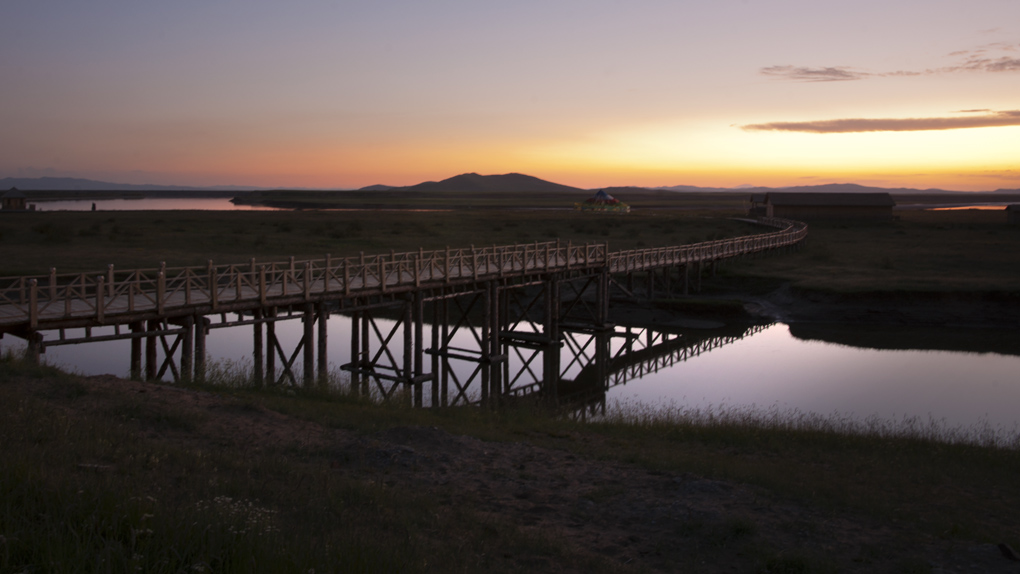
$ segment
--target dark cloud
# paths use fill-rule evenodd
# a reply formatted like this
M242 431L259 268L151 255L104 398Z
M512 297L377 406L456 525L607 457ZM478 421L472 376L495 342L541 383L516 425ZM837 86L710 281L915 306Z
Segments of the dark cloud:
M790 80L812 82L852 81L862 79L869 76L870 74L859 72L847 67L830 67L820 68L798 67L788 66L772 66L763 68L759 71L764 75Z
M985 112L981 115L969 115L960 117L878 119L857 118L800 122L775 122L760 124L751 124L740 127L747 131L775 131L821 133L844 133L902 131L923 131L960 129L986 127L1015 126L1020 125L1020 109L1011 111Z
M990 52L1017 52L1020 45L998 42L974 49L951 52L948 56L961 61L953 65L919 71L906 70L887 72L868 72L845 66L825 67L814 68L801 66L783 65L764 67L759 70L760 74L783 80L807 82L821 82L850 81L878 77L916 76L963 72L1020 72L1020 58L1008 56L991 56Z

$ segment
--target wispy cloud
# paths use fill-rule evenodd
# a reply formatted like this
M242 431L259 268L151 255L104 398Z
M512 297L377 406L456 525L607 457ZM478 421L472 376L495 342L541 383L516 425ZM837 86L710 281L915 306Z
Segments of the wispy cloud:
M798 81L816 82L851 81L865 78L873 74L855 70L848 67L828 67L820 68L800 67L785 65L787 66L772 66L763 68L759 71L764 75L782 79Z
M758 72L763 75L786 81L813 82L853 81L879 77L896 77L930 75L963 72L1020 72L1020 59L1011 54L1020 51L1020 44L997 42L969 50L962 50L950 53L948 56L957 61L947 66L922 70L902 70L886 72L871 72L848 66L813 67L786 65L778 65L761 68Z
M989 127L1012 126L1020 125L1020 110L990 112L983 110L970 111L964 116L925 118L901 118L879 119L859 118L796 122L773 122L740 126L746 131L773 131L821 133L891 132L945 130Z

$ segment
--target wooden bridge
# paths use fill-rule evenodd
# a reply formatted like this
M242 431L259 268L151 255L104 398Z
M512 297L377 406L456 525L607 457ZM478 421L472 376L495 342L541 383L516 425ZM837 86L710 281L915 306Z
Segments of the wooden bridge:
M763 218L757 223L774 228L769 233L670 247L611 252L605 243L550 242L395 253L300 261L216 265L211 261L200 267L121 270L111 266L99 273L60 274L53 268L48 275L0 278L0 338L9 334L28 340L28 357L37 358L49 346L121 339L132 340L131 375L138 378L160 379L169 371L175 379L202 379L205 367L205 338L213 328L254 325L253 352L256 380L273 383L286 380L298 384L295 361L300 353L304 362L301 377L305 384L326 376L326 316L340 310L352 317L351 362L343 367L356 375L413 387L437 379L438 365L426 374L423 361L426 303L432 310L432 357L466 357L488 363L506 358L505 345L558 345L561 325L569 329L572 322L597 327L606 325L611 289L628 296L639 295L638 282L647 296L700 289L701 275L722 260L784 249L797 245L808 234L805 223ZM305 333L294 352L286 354L274 336L274 322L300 317ZM474 349L450 349L451 338L459 329L470 329L478 343ZM385 315L398 319L391 333L383 335L373 317ZM391 351L397 330L403 330L403 361ZM85 335L68 336L67 330L83 330ZM535 328L519 329L522 322L530 322ZM316 322L318 326L317 362L315 354ZM92 331L105 326L103 335Z

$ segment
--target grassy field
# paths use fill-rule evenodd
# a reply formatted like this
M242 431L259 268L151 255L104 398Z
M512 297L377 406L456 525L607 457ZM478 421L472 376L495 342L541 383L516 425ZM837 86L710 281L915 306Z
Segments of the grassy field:
M652 412L587 424L546 417L542 412L455 409L437 412L367 404L340 394L312 395L217 388L214 393L181 391L145 392L141 383L110 382L106 385L7 359L0 361L0 557L0 571L93 572L648 572L929 572L956 554L981 543L1020 545L1014 518L1020 507L1015 478L1020 469L1020 452L1014 448L945 443L953 437L940 427L874 428L868 434L848 433L840 420L761 416L757 413ZM680 501L682 519L640 524L623 509L649 502L648 514ZM492 509L493 500L515 501L522 484L550 490L548 502ZM330 442L280 440L272 433L288 427L304 437L333 437ZM392 440L409 433L432 437L409 448ZM594 523L606 537L600 544L577 535ZM695 484L707 492L674 493L672 484ZM617 555L614 527L632 534ZM463 453L462 435L484 440ZM445 440L460 445L455 451L433 449ZM457 458L476 472L461 476ZM572 472L579 467L588 478L578 483ZM533 521L548 514L559 526ZM666 486L649 491L639 479ZM707 511L694 500L711 501ZM266 432L252 435L249 424Z
M760 260L738 265L736 273L785 281L807 289L842 292L871 291L1020 291L1020 275L1017 271L1020 251L1020 226L1008 226L1003 211L963 210L959 211L898 211L895 220L887 223L859 223L815 222L810 225L808 239L803 249L791 255Z
M700 212L654 211L624 216L593 215L567 210L461 210L453 211L292 211L226 212L172 211L152 212L43 212L0 217L0 276L47 272L51 266L66 273L102 269L111 263L122 268L153 268L165 260L169 266L200 265L211 259L219 263L243 262L254 256L259 260L282 260L291 255L301 259L356 255L361 251L369 253L478 245L525 243L541 241L607 242L615 249L688 243L768 231L747 223L704 217Z

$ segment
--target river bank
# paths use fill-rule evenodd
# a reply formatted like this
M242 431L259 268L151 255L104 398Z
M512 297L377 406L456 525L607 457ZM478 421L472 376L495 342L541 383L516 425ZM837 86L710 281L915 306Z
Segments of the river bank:
M0 363L0 450L6 462L0 474L5 501L0 559L15 572L43 561L58 572L63 561L80 565L98 555L145 570L245 571L247 560L290 571L614 572L1016 572L1018 563L1008 557L1020 536L1011 526L1018 502L1012 480L1018 460L1013 452L889 437L857 438L778 425L701 423L583 424L520 413L458 409L436 412L376 406L334 398L145 384L109 376L75 377L6 362ZM188 538L196 528L206 536Z

